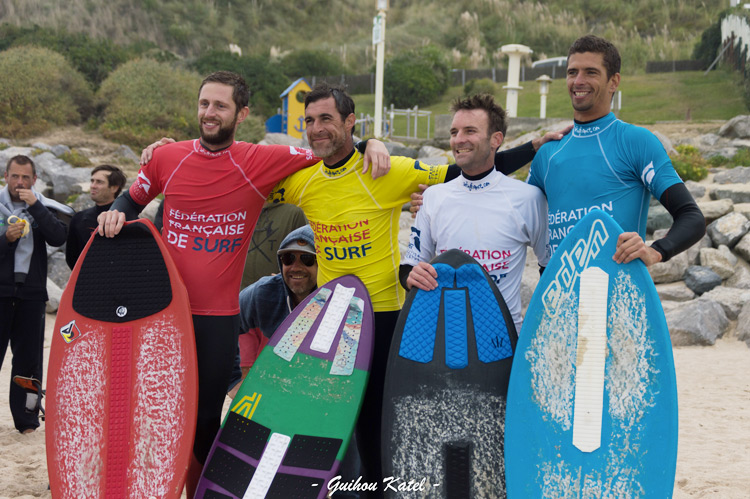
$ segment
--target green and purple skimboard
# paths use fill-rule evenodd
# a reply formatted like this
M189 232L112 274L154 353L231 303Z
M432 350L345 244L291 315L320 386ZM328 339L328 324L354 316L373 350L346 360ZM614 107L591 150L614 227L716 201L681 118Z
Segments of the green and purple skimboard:
M358 278L348 275L333 280L310 294L279 327L252 367L232 403L206 462L195 498L323 498L328 493L328 481L335 476L346 451L357 419L368 377L372 353L373 331L373 310L366 288Z

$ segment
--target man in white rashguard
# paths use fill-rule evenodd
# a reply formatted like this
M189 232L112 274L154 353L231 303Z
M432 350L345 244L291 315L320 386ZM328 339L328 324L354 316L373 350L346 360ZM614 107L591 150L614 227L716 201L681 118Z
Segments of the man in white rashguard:
M487 270L503 296L513 317L516 329L520 330L522 320L521 313L520 286L526 259L526 246L532 247L542 267L549 261L547 201L539 188L506 176L495 169L495 152L502 142L507 128L506 113L494 100L492 96L484 94L458 100L451 106L454 115L450 132L450 142L456 163L462 170L461 176L449 182L429 188L424 194L424 201L412 229L409 247L400 270L402 284L407 290L414 286L424 290L433 290L437 285L437 272L428 262L435 256L450 249L457 248L472 256Z

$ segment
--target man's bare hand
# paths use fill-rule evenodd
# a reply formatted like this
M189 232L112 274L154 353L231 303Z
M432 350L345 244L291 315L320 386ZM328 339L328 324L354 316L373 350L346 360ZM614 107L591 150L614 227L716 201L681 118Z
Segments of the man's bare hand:
M17 191L19 198L29 206L34 205L37 201L36 197L31 189L18 189Z
M628 263L638 258L647 266L660 262L662 258L661 253L649 247L637 233L633 232L626 232L621 234L618 238L616 249L613 260L618 263Z
M13 243L22 237L24 231L26 227L26 222L22 220L17 222L11 223L8 224L7 229L5 233L7 239L9 243Z
M411 214L412 218L415 218L418 211L423 203L423 194L429 185L425 184L419 184L420 191L411 194L410 209Z
M140 160L140 164L143 165L147 164L153 157L153 151L157 148L164 145L175 142L175 140L171 138L164 137L158 141L153 143L144 149L142 152Z
M99 224L97 229L100 236L103 236L111 238L118 234L122 228L126 220L125 214L116 210L102 212L97 218L98 224Z
M438 287L437 278L438 274L432 265L426 262L420 262L414 267L412 269L407 279L407 284L410 290L413 286L425 291L430 291Z
M366 173L371 165L372 167L371 175L374 180L388 173L390 169L390 155L383 142L376 139L369 139L366 144L366 148L364 156L363 173Z
M555 140L555 141L560 140L568 133L572 130L573 126L572 124L562 129L554 132L548 132L542 137L532 140L532 145L537 152L541 146L547 142Z

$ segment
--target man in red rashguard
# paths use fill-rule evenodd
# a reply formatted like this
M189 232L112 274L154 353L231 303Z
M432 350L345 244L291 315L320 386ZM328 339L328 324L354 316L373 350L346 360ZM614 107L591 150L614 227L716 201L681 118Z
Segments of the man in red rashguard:
M236 128L248 115L249 89L240 75L220 70L204 79L199 92L198 113L201 139L173 143L157 149L149 163L142 167L134 184L115 201L111 210L99 215L99 235L114 237L127 219L134 219L143 208L160 193L164 194L163 228L162 235L187 287L193 316L199 372L198 418L192 460L187 479L188 496L192 497L204 463L219 427L221 412L230 377L237 345L239 314L238 293L249 242L263 204L275 184L288 175L319 161L309 150L281 145L266 146L234 141ZM377 166L385 163L381 157L373 162L373 176Z

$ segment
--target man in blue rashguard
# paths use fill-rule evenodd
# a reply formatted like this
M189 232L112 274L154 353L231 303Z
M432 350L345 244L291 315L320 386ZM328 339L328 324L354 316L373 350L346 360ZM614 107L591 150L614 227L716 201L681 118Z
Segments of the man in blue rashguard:
M553 252L579 219L593 209L601 209L613 217L625 231L619 238L613 259L620 264L639 258L647 265L667 260L698 242L705 232L705 218L674 169L661 143L649 130L620 121L610 110L611 99L620 82L620 57L618 51L609 41L589 34L575 41L568 52L567 86L574 111L575 126L560 142L549 142L540 148L532 163L528 183L538 187L548 196L550 243ZM649 246L644 243L649 203L652 194L663 204L675 220L666 236Z

